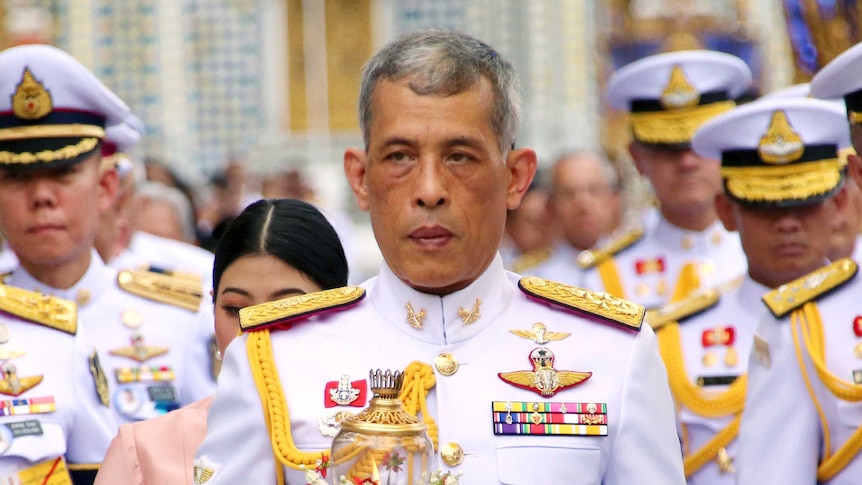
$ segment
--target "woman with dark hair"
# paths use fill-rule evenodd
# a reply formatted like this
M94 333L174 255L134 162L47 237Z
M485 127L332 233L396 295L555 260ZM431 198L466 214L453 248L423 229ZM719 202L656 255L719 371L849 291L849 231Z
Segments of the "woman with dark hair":
M213 270L213 293L216 338L219 351L223 352L239 331L239 310L244 307L307 293L343 286L347 284L348 270L343 248L334 229L320 212L310 204L294 199L259 200L246 208L227 228L216 249ZM194 453L206 434L206 416L212 398L207 398L155 419L122 426L110 446L96 479L96 484L134 484L193 483L192 476Z

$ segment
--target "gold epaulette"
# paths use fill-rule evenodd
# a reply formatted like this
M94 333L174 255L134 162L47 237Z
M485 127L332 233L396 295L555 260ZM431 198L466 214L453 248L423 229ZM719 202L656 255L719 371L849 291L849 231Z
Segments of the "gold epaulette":
M5 285L0 285L0 311L5 312L35 323L74 335L77 331L77 305L71 301L27 290Z
M520 279L519 284L520 289L530 296L566 308L589 314L630 329L640 330L645 314L645 308L641 305L611 295L603 292L594 292L580 288L562 284L536 277L525 277Z
M200 285L203 285L203 277L200 275L195 273L172 269L165 268L153 265L144 264L139 267L139 270L163 275L170 276Z
M824 267L814 271L805 276L777 288L765 294L761 299L776 318L780 318L799 307L841 286L852 279L857 274L858 266L852 259L844 258Z
M594 267L606 260L614 256L623 250L633 245L643 237L644 233L642 228L636 227L613 239L599 248L591 250L584 250L577 256L576 263L583 269L589 269Z
M707 288L694 291L688 296L679 301L667 304L659 308L648 310L646 314L646 321L655 331L671 322L679 322L702 312L715 306L720 300L721 294L717 289Z
M548 259L553 254L550 248L544 248L527 252L519 256L512 264L512 270L516 273L521 273L542 263Z
M117 281L120 287L127 292L155 301L180 307L197 313L203 297L202 284L158 273L139 270L123 270L118 273Z
M352 306L364 298L365 294L365 288L354 286L343 287L295 296L279 300L243 308L239 311L241 331L257 330L311 316L311 315Z

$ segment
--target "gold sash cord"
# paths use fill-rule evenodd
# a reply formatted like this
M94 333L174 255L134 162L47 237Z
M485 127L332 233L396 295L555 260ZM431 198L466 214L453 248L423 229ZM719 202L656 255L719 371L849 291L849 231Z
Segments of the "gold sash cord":
M598 265L598 271L603 283L604 291L615 297L626 299L624 290L613 258L609 258Z
M824 446L818 471L818 480L826 481L831 479L846 467L848 463L856 457L862 447L862 427L857 428L848 440L832 454L830 432L827 419L814 391L804 360L803 352L808 354L821 381L834 396L844 401L857 402L862 400L862 386L845 381L831 373L825 365L825 346L822 320L816 303L809 302L799 309L792 311L791 322L792 335L798 363L807 388L818 414L823 430ZM800 344L800 333L802 337L803 350Z
M273 355L269 328L248 333L246 348L253 378L261 400L265 422L269 432L275 461L296 470L313 469L326 451L304 452L297 449L291 434L289 408L286 402ZM426 400L427 394L437 382L432 368L426 363L414 361L404 371L404 382L399 396L407 412L414 416L421 412L423 421L427 425L435 450L437 450L438 428L432 417L427 413ZM343 455L332 457L334 462L354 459L360 453L365 452L355 465L350 474L360 473L371 470L375 461L381 464L383 452L374 452L366 447L359 446L345 450ZM277 485L285 485L283 471L281 466L276 466Z
M738 433L741 414L744 404L747 379L746 375L741 376L723 392L718 393L706 391L690 381L687 374L681 348L678 323L669 323L658 330L657 335L661 356L667 368L671 391L677 404L688 408L693 412L704 417L711 418L735 415L732 422L709 440L704 446L692 453L688 453L687 434L684 438L684 470L687 478L707 463L716 458L721 448L725 448L734 440Z

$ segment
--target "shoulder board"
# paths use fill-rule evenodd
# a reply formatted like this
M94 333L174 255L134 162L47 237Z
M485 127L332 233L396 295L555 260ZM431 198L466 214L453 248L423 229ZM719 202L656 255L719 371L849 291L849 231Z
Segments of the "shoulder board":
M197 312L203 297L202 287L200 283L193 283L176 277L140 270L123 270L118 273L117 280L120 288L132 294L155 301Z
M562 284L536 277L524 277L519 280L519 288L529 296L570 309L583 312L629 329L640 330L645 314L645 307L624 299L618 298L603 292L594 292L580 288Z
M312 315L345 308L354 305L364 298L366 293L364 288L356 286L347 286L338 288L300 295L248 307L240 309L240 327L243 332L261 329L287 323L312 316Z
M203 284L203 277L198 274L161 267L153 265L143 265L139 267L139 269L147 272L169 276L184 280L201 285Z
M824 295L841 286L852 279L858 271L858 264L848 258L844 258L824 267L814 271L803 277L781 286L765 294L761 299L776 318L780 318L803 305Z
M713 307L719 302L721 294L717 289L702 289L694 292L682 300L664 305L660 308L648 310L646 314L646 321L655 331L669 323L681 321L698 314Z
M643 237L644 233L642 228L636 227L613 239L599 248L581 251L577 258L577 264L583 269L589 269L596 266L634 244Z
M519 256L512 264L512 270L516 273L521 273L542 263L545 261L551 256L552 252L550 248L545 248L527 252Z
M71 301L27 290L5 285L0 285L0 310L26 320L73 335L77 333L77 305Z

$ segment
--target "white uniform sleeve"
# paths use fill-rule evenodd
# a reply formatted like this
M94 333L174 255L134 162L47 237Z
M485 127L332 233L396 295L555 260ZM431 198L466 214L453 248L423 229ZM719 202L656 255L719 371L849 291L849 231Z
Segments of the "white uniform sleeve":
M112 412L109 408L102 405L96 387L89 360L95 349L86 336L84 329L79 325L77 334L74 339L76 348L75 353L73 373L76 405L72 426L67 439L67 448L66 459L72 463L100 463L103 459L108 447L118 428Z
M607 485L650 484L685 484L683 471L681 450L676 430L673 404L668 384L666 371L658 352L657 341L653 330L645 324L635 339L622 388L620 425L614 441L611 457L603 484Z
M768 342L768 367L758 353L756 344L749 360L748 382L745 406L739 436L739 456L737 460L738 484L743 485L795 484L808 485L815 483L821 443L819 420L800 372L788 321L778 322L769 314L762 319L755 335Z
M226 350L215 396L207 418L207 435L196 454L196 462L204 461L213 465L217 472L207 485L250 483L275 483L275 461L264 419L261 401L255 387L246 352L247 335L235 338Z

